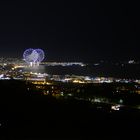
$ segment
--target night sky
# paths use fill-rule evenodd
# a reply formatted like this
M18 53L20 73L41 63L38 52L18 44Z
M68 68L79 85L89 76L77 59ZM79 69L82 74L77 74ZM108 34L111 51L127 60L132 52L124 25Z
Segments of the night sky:
M19 0L17 1L8 1L4 0L0 2L0 57L16 57L21 58L23 51L27 48L41 48L45 50L46 56L46 60L51 61L85 61L108 60L119 60L136 59L140 60L140 54L139 56L140 49L139 36L139 28L140 24L139 19L139 7L138 3L132 2L119 0L115 1L95 0L91 2L85 1L66 1L56 0L58 1L51 0L47 2L45 1L27 1L27 2Z

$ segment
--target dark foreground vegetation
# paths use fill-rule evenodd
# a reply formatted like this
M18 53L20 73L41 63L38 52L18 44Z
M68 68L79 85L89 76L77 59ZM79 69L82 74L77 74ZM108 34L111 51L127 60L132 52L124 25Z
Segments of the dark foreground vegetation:
M0 81L0 140L8 139L8 140L12 139L25 140L30 140L55 139L114 139L119 139L131 136L134 140L139 134L140 124L140 114L139 110L131 109L127 108L120 111L116 111L112 112L106 104L101 104L101 107L97 107L86 101L78 100L70 98L66 99L57 99L51 96L45 96L35 90L29 90L25 82L19 81L9 80L11 81Z

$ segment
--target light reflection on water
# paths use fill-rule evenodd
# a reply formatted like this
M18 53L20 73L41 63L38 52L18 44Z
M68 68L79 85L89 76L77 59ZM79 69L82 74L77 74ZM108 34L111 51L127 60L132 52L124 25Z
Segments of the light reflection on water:
M46 73L45 68L45 66L41 65L39 66L31 67L27 67L23 68L23 71L30 72L42 73Z

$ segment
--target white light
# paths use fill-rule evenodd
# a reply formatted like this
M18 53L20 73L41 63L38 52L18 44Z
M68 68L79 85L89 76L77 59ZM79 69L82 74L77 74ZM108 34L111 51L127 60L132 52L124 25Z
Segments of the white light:
M110 107L112 108L110 109L115 110L120 110L120 105L114 105Z

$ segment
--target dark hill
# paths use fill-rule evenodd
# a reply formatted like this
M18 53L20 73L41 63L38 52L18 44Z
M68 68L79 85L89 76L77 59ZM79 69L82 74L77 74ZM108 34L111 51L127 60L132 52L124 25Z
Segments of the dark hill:
M50 96L44 96L37 91L28 89L31 85L27 85L22 81L9 80L11 81L0 81L0 131L1 133L0 138L3 139L83 139L106 138L110 139L115 138L121 138L123 134L123 136L135 136L138 134L140 123L140 112L133 110L126 110L122 112L116 112L112 113L107 110L98 109L91 106L91 104L85 101L79 101L72 99L65 99L67 100L62 99L58 100Z

